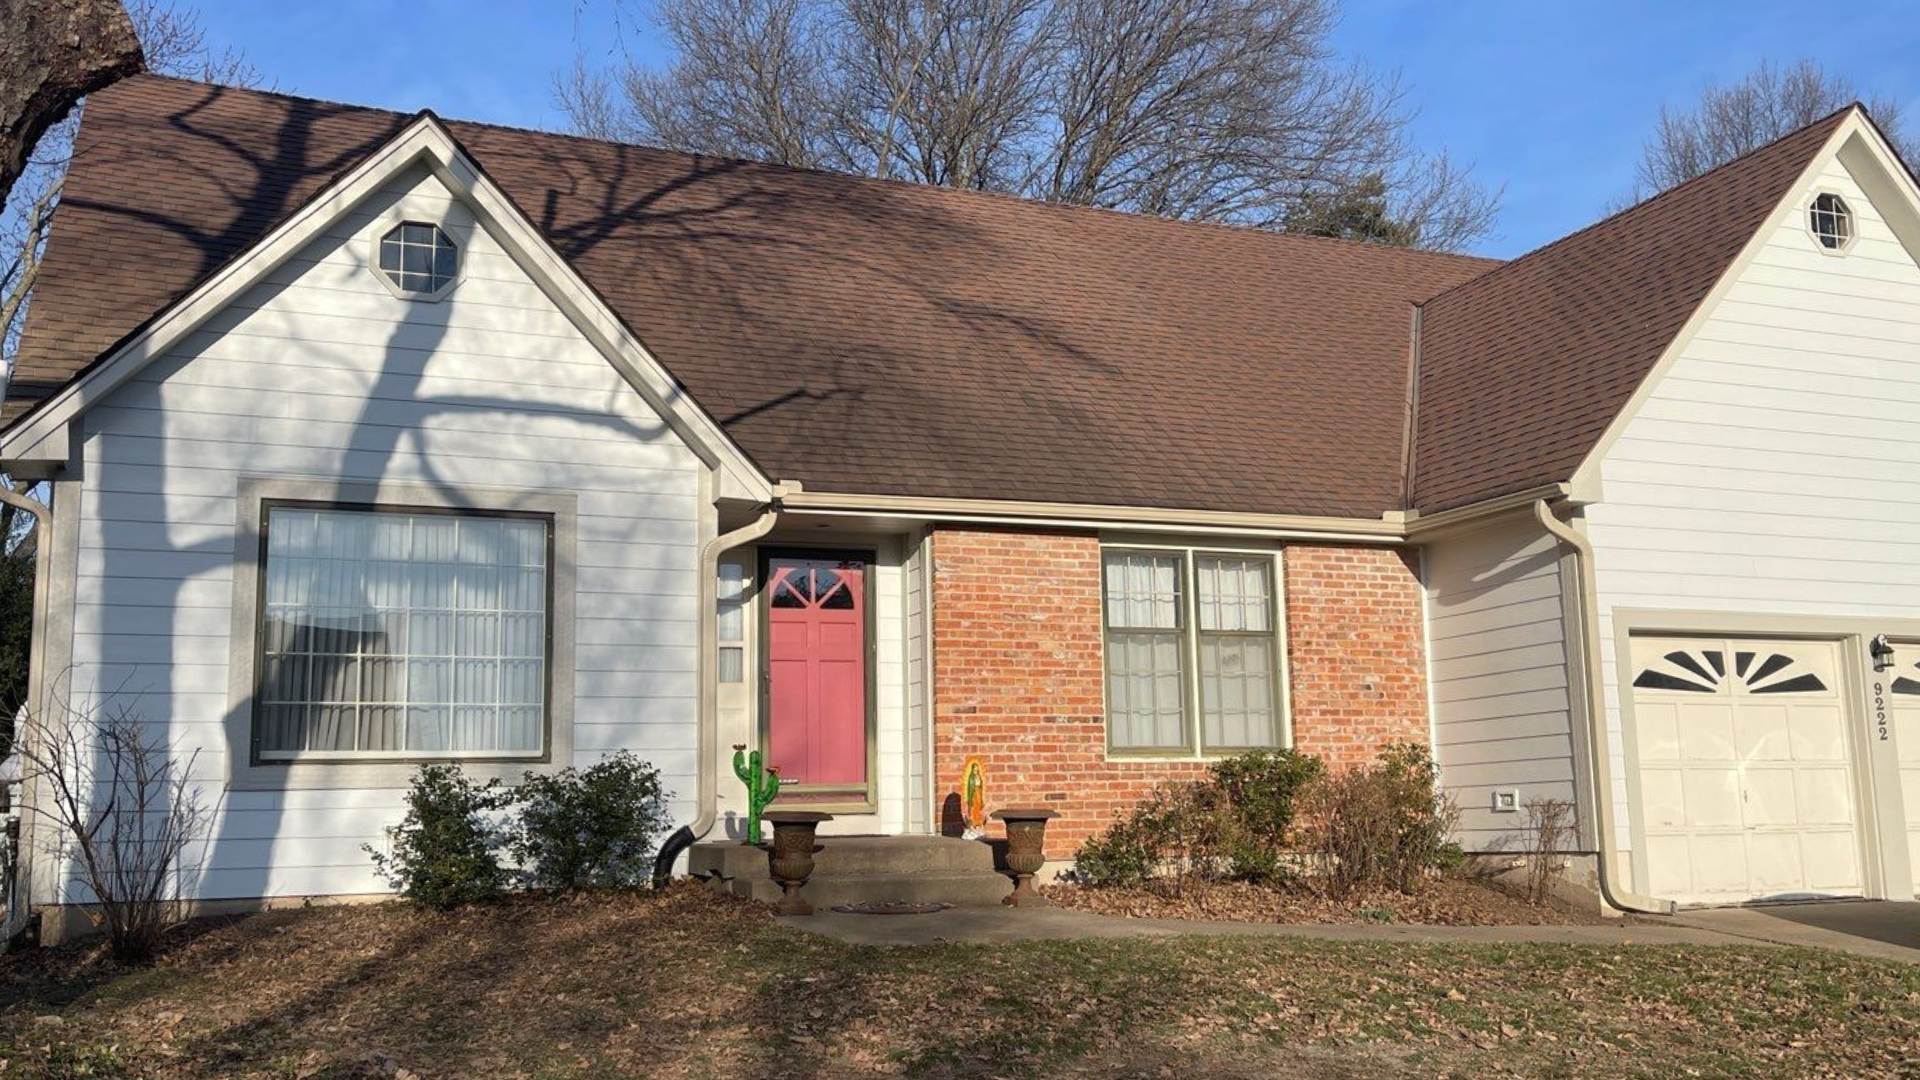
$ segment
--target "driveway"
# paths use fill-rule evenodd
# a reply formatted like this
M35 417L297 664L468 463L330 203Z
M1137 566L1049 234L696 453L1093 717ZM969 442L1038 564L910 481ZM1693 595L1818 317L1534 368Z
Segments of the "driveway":
M1782 944L1835 949L1866 956L1920 963L1920 902L1862 901L1820 901L1684 911L1672 917L1672 922L1737 937Z

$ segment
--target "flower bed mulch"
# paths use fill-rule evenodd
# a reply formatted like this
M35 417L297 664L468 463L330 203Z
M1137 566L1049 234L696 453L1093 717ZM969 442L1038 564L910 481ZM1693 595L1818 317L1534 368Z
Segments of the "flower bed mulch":
M1126 917L1288 923L1390 923L1443 925L1596 925L1608 922L1597 910L1583 911L1555 901L1539 907L1497 884L1475 879L1445 878L1429 882L1414 896L1386 889L1335 901L1307 886L1269 886L1240 882L1189 881L1176 895L1169 887L1089 887L1056 883L1045 888L1046 894L1060 906L1107 915Z

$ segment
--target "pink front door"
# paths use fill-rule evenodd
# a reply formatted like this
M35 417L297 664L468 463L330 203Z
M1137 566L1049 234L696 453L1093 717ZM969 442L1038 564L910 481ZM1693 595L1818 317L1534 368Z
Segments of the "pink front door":
M774 557L768 561L768 741L771 766L777 766L783 783L806 787L865 788L867 781L866 563L861 560Z

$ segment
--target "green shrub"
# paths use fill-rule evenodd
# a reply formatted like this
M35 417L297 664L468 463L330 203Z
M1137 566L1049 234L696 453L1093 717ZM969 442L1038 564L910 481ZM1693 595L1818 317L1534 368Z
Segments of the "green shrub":
M1259 751L1216 762L1205 780L1162 784L1105 831L1083 843L1076 855L1076 869L1084 883L1095 886L1129 886L1151 882L1177 892L1191 879L1227 876L1264 881L1280 877L1290 837L1296 794L1323 771L1319 759L1286 751Z
M1142 884L1151 877L1160 859L1156 842L1132 817L1117 821L1103 832L1083 842L1075 854L1075 872L1083 883L1096 887L1133 886Z
M1424 745L1398 742L1383 749L1374 764L1321 777L1305 790L1303 837L1329 892L1343 897L1362 887L1387 887L1413 893L1428 874L1458 861L1458 847L1447 841L1458 815L1449 798L1437 788L1437 769Z
M408 899L443 910L498 898L509 880L496 855L505 842L500 828L487 816L506 807L514 797L495 778L479 785L463 774L458 764L422 765L411 782L407 796L407 812L400 824L386 829L391 851L383 854L369 845L362 846L371 856L378 874Z
M1273 880L1281 875L1290 842L1299 792L1325 772L1320 759L1288 750L1250 752L1214 763L1210 777L1228 811L1224 834L1220 839L1221 854L1232 877L1258 881Z
M656 839L671 823L657 769L623 750L582 771L569 768L552 775L528 775L517 793L523 805L512 833L511 850L527 883L536 887L568 890L598 887L638 887L650 881Z

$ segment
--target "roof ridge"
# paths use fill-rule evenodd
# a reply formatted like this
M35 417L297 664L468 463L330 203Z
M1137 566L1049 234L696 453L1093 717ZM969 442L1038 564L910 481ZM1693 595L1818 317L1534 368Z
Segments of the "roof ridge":
M930 197L964 200L983 197L1035 209L1069 214L1092 213L1111 215L1124 220L1153 223L1174 228L1218 229L1234 234L1270 238L1279 242L1329 245L1418 261L1429 260L1487 264L1488 273L1506 262L1493 257L1282 231L1236 222L1176 218L1109 207L1057 202L997 190L958 188L892 177L878 177L817 167L768 162L755 159L694 152L655 145L489 121L449 117L428 106L409 112L382 106L360 104L280 91L212 84L185 77L144 72L127 80L150 80L217 89L224 92L312 103L402 118L431 117L447 127L475 127L583 144L667 155L697 161L734 164L874 185L885 185L929 193Z
M1624 217L1654 205L1787 142L1855 110L1867 116L1864 104L1856 100L1847 105L1698 174L1596 220L1585 226L1496 265L1485 273L1452 285L1417 303L1422 306L1436 302L1454 292L1490 279L1504 270L1515 267Z

